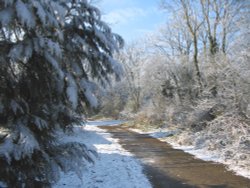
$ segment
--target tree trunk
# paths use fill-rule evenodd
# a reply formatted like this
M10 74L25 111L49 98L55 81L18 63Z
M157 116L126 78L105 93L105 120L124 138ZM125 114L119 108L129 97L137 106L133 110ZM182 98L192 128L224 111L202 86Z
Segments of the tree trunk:
M222 45L222 51L225 55L226 53L226 36L227 34L226 29L227 28L223 27L223 32Z
M199 67L198 58L198 45L197 38L196 34L193 35L194 39L194 56L193 54L195 68L197 80L199 85L199 91L202 92L202 86L201 75Z

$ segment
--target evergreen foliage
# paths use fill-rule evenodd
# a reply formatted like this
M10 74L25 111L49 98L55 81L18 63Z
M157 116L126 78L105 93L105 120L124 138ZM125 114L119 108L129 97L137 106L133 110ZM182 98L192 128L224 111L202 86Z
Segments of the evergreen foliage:
M80 123L86 106L96 107L97 103L92 90L94 81L98 81L105 85L109 80L109 74L113 73L118 76L121 68L111 55L123 45L121 37L111 32L110 28L102 21L99 10L95 7L89 4L87 0L62 0L58 1L50 0L1 0L0 5L0 122L0 181L4 182L10 187L48 187L59 178L59 170L74 170L78 172L78 164L91 160L90 152L84 144L61 144L56 141L55 130L71 128L74 123ZM73 157L72 163L68 160Z

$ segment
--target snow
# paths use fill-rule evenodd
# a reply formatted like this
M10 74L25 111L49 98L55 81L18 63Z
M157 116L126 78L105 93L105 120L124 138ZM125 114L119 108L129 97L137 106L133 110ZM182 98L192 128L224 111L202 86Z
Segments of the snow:
M96 108L98 106L98 102L95 96L91 91L87 89L88 90L85 90L84 94L87 99L89 102L92 108Z
M62 22L64 17L65 17L66 13L67 13L67 9L63 6L56 2L52 1L50 1L50 6L51 6L54 11L55 9L56 16L57 14L57 19Z
M81 84L81 88L83 89L85 97L86 97L88 101L91 106L91 107L96 108L98 106L98 102L96 97L93 92L95 86L93 85L95 84L85 79L82 79L80 83Z
M13 15L14 14L12 9L8 8L10 9L1 10L0 13L0 21L3 26L7 25L12 21Z
M48 127L47 121L46 121L41 118L37 116L33 116L34 120L33 118L34 125L35 124L39 130L43 130L43 129Z
M46 13L44 9L40 3L41 2L36 1L32 1L33 5L37 10L36 13L39 17L42 23L45 24L46 22Z
M45 42L47 42L48 49L50 50L51 54L57 55L55 56L61 58L62 56L62 51L59 44L57 42L53 42L53 41L49 39Z
M35 27L35 23L34 16L30 11L28 8L22 1L18 0L16 4L16 9L17 15L23 25L25 25L30 28L34 28Z
M12 48L9 53L9 57L14 60L18 60L18 59L22 58L23 46L22 44L18 44L13 47Z
M177 144L174 142L169 142L171 141L167 142L175 149L179 149L184 151L185 152L195 156L197 158L201 159L205 161L210 161L219 162L218 159L219 158L215 155L210 155L212 154L208 152L204 149L198 149L193 146L185 146Z
M27 60L31 58L33 53L33 46L31 40L27 40L26 38L26 44L24 48L24 56L26 60L27 58Z
M7 185L3 182L0 181L0 188L7 188Z
M105 121L89 121L85 124L87 125L92 126L110 126L119 125L126 122L127 121L117 120L109 120Z
M111 64L112 68L117 75L123 75L124 71L120 63L119 63L113 59L111 58L109 58L109 60Z
M67 91L67 96L72 105L72 106L75 110L78 104L78 95L77 86L75 82L73 77L69 74L67 76L67 82L68 86L67 89L66 93Z
M64 76L64 74L61 68L56 60L50 53L46 52L45 51L45 56L46 60L50 63L57 72L60 78L63 78ZM45 41L43 39L39 39L39 42ZM38 45L37 47L34 48L37 48L36 51L40 51L39 50ZM37 45L36 43L35 45ZM42 43L41 44L42 46Z
M39 149L40 149L38 142L28 128L23 125L21 121L20 121L16 123L16 132L10 132L10 130L1 128L0 131L0 136L1 134L3 135L7 134L6 138L5 138L3 143L1 143L0 148L0 157L5 158L9 164L11 162L13 158L16 160L20 160L21 158L29 156L30 157L34 150ZM18 144L14 143L18 141Z
M86 127L79 126L75 126L73 134L69 136L61 138L63 142L69 142L74 141L85 144L91 148L95 148L98 153L98 157L96 159L94 164L90 164L86 166L81 179L77 175L73 173L66 173L68 174L61 173L61 180L52 187L56 188L78 187L87 188L111 188L109 187L116 188L150 188L151 186L145 175L143 174L143 170L141 165L138 160L134 158L132 154L122 148L117 139L112 138L110 134L96 126L109 125L116 125L122 122L120 121L91 121L86 123Z
M22 107L14 100L11 100L11 101L10 105L12 110L14 113L15 114L16 114L18 109L23 113Z

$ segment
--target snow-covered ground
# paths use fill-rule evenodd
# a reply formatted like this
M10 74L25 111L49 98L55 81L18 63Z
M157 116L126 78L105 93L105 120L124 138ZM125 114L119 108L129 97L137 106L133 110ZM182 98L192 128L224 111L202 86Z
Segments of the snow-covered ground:
M61 180L52 187L57 188L124 188L150 188L151 186L148 180L142 171L143 171L142 167L138 160L133 157L131 153L122 148L117 139L112 138L110 134L99 128L96 126L108 125L112 125L122 123L118 121L93 122L95 121L89 123L85 126L76 126L74 129L74 133L68 136L61 137L62 142L69 142L74 141L86 144L88 147L93 148L98 152L98 156L96 159L94 164L87 165L82 175L82 178L79 178L76 174L72 173L66 173L68 174L61 173Z
M176 129L175 130L167 128L157 129L147 131L143 131L139 129L131 129L131 130L142 134L148 134L153 137L165 142L169 143L173 148L182 150L193 155L197 158L207 161L211 161L225 164L229 170L233 171L238 175L246 177L250 179L250 165L249 167L250 159L249 161L250 155L250 150L248 153L242 152L240 147L237 148L232 146L228 146L228 148L222 148L212 150L207 147L203 142L194 144L193 142L203 138L203 140L211 145L215 145L220 136L213 135L218 138L212 138L213 140L206 139L204 135L193 135L190 133L185 133L180 130ZM233 156L224 156L228 152L233 153ZM208 135L208 132L204 132L204 134Z
M110 126L119 125L127 121L119 120L108 120L106 121L102 120L104 121L89 121L85 124L88 126Z

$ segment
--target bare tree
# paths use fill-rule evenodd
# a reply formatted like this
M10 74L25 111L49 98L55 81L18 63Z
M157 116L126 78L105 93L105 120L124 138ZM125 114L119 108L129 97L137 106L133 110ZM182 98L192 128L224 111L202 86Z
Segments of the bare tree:
M244 8L244 4L242 0L242 2L238 2L234 0L200 0L200 2L202 13L203 18L205 22L204 23L204 27L209 43L209 49L210 55L216 54L220 49L226 55L227 41L229 35L235 32L235 29L232 28L236 26L232 24L236 22L235 18L239 15L242 8Z
M143 50L141 46L137 45L136 43L132 43L124 48L124 50L119 53L118 58L123 65L124 67L125 72L124 74L129 92L129 96L131 103L133 111L136 112L138 111L141 105L142 86L141 85L142 65L145 59L144 55L145 51Z
M176 18L174 22L165 25L160 28L158 34L154 38L154 46L161 51L165 55L171 58L178 56L186 56L189 58L190 54L191 56L192 38L189 32L186 32L187 28L183 27L183 20L177 17L176 15Z

